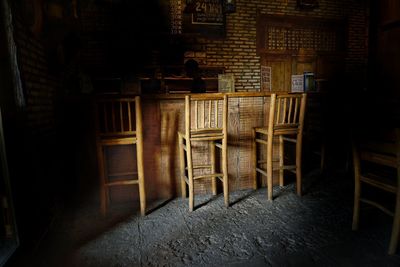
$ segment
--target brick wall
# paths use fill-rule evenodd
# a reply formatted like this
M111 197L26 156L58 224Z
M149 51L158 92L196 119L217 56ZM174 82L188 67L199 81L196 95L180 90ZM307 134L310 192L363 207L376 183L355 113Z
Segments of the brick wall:
M108 62L107 50L109 45L108 42L111 37L111 30L112 22L111 9L106 6L99 5L90 0L89 2L82 6L80 14L81 30L81 36L83 40L82 55L81 61L87 69L88 73L92 71L91 68L96 68L102 66L107 66Z
M367 44L368 10L366 1L350 0L319 0L319 7L311 11L301 11L296 8L296 0L272 0L268 1L258 0L237 0L236 13L226 14L226 38L189 37L185 39L185 49L200 50L207 53L207 65L211 66L226 67L226 72L235 74L235 88L240 91L256 91L260 89L260 59L256 52L256 25L258 13L311 17L327 19L346 19L349 25L347 33L348 54L346 60L346 73L359 81L365 81L367 57ZM84 64L96 67L109 64L107 57L108 52L107 44L112 36L112 32L119 30L112 28L110 9L92 2L81 9L82 34L85 44L83 56ZM131 50L138 49L146 49L146 47L132 47ZM132 61L128 67L130 68L136 63ZM175 61L169 64L176 64ZM145 38L145 34L141 38Z
M236 79L235 86L237 90L246 91L255 91L260 89L260 59L256 53L256 27L257 13L313 17L317 18L334 19L347 19L349 24L348 31L348 55L346 59L346 73L357 78L355 79L365 81L367 53L367 5L365 1L345 0L319 0L319 7L312 11L301 11L296 9L296 0L273 0L269 1L253 0L237 0L237 12L226 16L226 38L219 40L204 40L207 54L207 63L212 66L225 66L227 73L233 73Z
M35 245L40 239L50 223L62 191L65 186L64 172L60 172L60 157L65 151L57 142L57 104L56 97L61 88L62 81L60 77L54 74L49 59L48 50L40 36L34 36L16 11L13 16L14 39L17 52L17 59L25 100L25 106L18 110L18 118L9 123L7 143L11 182L12 186L21 245Z
M60 87L60 79L56 76L51 74L48 62L48 56L45 48L42 42L39 38L34 37L20 20L15 19L15 32L14 36L17 48L18 65L19 65L25 95L26 107L26 122L27 130L34 135L45 136L54 136L55 132L55 93Z

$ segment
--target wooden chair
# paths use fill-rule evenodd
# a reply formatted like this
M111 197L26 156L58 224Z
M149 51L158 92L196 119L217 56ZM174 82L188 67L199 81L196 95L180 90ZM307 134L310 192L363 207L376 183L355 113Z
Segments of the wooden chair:
M188 184L189 190L189 210L193 212L194 204L194 181L199 179L212 178L212 192L215 196L217 192L217 177L223 182L224 201L226 206L229 206L227 155L227 109L228 101L227 96L215 95L207 94L209 95L189 95L185 96L185 128L184 132L178 132L181 181L182 197L186 197L186 184ZM210 157L208 162L204 159L200 164L194 165L193 153L194 143L207 142L209 146ZM217 168L216 151L216 147L221 150L220 168Z
M353 158L355 182L354 207L352 229L357 231L359 224L360 202L366 203L373 206L394 217L388 253L393 255L396 251L399 237L400 225L400 133L400 129L396 129L386 133L372 134L368 133L368 138L353 137L353 153ZM395 205L394 212L386 207L388 203L379 199L373 199L372 195L361 194L361 190L364 185L394 194L395 196Z
M257 190L257 172L267 177L267 182L268 200L272 200L273 196L273 179L272 175L273 171L273 143L274 137L279 137L279 185L283 187L284 181L284 170L288 170L296 173L297 194L301 196L301 164L302 144L303 126L306 103L306 94L272 94L271 97L269 112L269 119L267 127L259 127L253 129L253 187ZM284 165L284 141L295 143L296 147L295 165ZM266 160L258 159L259 153L257 145L258 144L267 146L266 153Z
M109 191L111 187L118 186L128 186L138 184L139 188L140 208L142 215L145 215L146 205L146 201L144 179L143 154L142 116L140 97L138 96L132 98L100 98L96 99L96 128L98 164L100 180L100 189L101 211L104 216L110 201ZM136 155L137 171L130 172L110 173L107 169L107 158L105 148L113 146L121 146L124 145L136 145Z

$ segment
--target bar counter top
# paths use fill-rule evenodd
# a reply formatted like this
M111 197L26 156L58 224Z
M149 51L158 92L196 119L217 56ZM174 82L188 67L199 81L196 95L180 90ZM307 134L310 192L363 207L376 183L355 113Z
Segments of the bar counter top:
M172 99L170 100L179 99L184 99L185 95L193 95L200 96L204 95L204 96L212 94L213 95L226 95L230 98L251 97L260 97L269 96L273 93L269 92L235 92L223 93L217 92L219 93L205 93L201 94L197 93L175 93L153 94L143 94L140 96L144 99L157 99L164 100ZM286 92L273 92L276 93L288 93Z

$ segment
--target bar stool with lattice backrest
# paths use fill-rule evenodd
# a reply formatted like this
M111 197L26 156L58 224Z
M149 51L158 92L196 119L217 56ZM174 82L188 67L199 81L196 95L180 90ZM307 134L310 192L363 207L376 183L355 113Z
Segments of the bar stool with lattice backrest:
M194 181L202 179L211 178L212 191L213 195L217 195L217 178L222 181L225 206L229 206L227 154L227 112L228 100L227 96L207 94L208 95L189 95L185 96L185 128L183 132L178 132L181 181L182 197L186 197L186 184L188 184L189 192L189 210L193 212L194 204ZM209 157L199 157L194 160L193 153L193 149L201 147L200 142L204 142L208 143ZM219 148L221 157L218 165L216 154L216 148Z
M256 190L258 186L257 179L257 172L267 177L267 185L268 199L272 200L273 196L273 192L272 188L273 184L273 150L274 146L273 142L275 137L279 137L279 185L284 186L284 170L293 171L296 175L296 182L297 194L301 196L301 166L302 144L303 127L306 103L306 94L283 94L279 95L275 94L271 94L268 127L258 127L253 129L253 186ZM284 165L284 141L296 144L295 165ZM261 153L258 149L257 144L266 146L266 159L258 159Z
M142 215L145 215L146 205L146 201L144 179L143 152L142 115L140 97L137 96L133 98L126 97L100 98L96 98L96 122L97 152L100 183L100 197L102 214L105 215L110 201L110 188L117 186L128 186L138 184L139 188L140 208ZM108 163L106 155L106 149L115 146L132 146L136 145L136 162L137 166L136 170L127 172L110 173L107 167Z
M357 231L359 224L360 202L374 206L389 215L394 217L393 222L388 254L394 254L397 248L400 230L400 128L387 131L380 129L378 133L374 130L365 131L358 136L353 136L353 159L355 179L355 188L353 218L352 229ZM392 193L395 197L394 213L389 207L388 199L380 198L373 197L372 192L363 192L360 190L365 187L375 188L383 192Z

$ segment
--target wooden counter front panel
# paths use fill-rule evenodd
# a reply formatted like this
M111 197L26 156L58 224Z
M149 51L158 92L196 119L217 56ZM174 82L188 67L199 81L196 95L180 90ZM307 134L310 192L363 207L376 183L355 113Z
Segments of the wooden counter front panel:
M149 199L159 199L168 198L180 195L179 158L178 153L177 132L184 129L184 103L183 99L176 100L148 99L143 100L143 109L145 165L145 170L146 188ZM229 186L231 191L248 188L252 188L251 171L252 166L251 159L251 131L253 127L265 125L268 114L265 114L264 108L269 106L269 97L233 97L229 99L228 128L228 160ZM195 181L195 193L211 193L210 181L206 180ZM200 149L200 152L194 153L194 159L196 163L206 162L209 158L207 151Z

